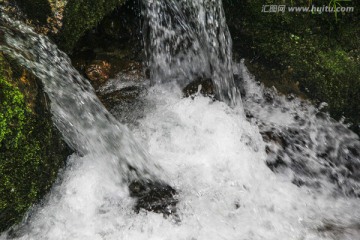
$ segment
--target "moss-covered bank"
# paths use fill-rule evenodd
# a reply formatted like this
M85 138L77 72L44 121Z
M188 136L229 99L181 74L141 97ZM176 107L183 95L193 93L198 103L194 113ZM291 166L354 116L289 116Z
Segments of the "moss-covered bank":
M336 17L334 13L291 13L287 11L283 13L266 13L262 12L263 5L267 5L308 6L310 2L306 0L292 1L224 0L227 18L234 42L235 55L249 59L248 66L252 69L252 73L261 80L270 85L274 85L285 93L294 92L303 94L317 102L327 102L329 105L328 109L334 118L339 119L343 116L347 117L347 122L353 123L352 128L359 133L360 115L360 53L359 49L360 43L360 1L340 2L343 6L354 6L354 13L339 14ZM328 6L330 0L316 0L311 3L317 6Z
M69 153L67 146L63 143L57 130L53 127L50 114L47 108L46 101L46 97L37 83L35 78L19 67L13 64L9 61L0 53L0 197L0 232L18 222L22 219L24 214L33 204L38 202L50 189L56 178L60 168L62 168Z

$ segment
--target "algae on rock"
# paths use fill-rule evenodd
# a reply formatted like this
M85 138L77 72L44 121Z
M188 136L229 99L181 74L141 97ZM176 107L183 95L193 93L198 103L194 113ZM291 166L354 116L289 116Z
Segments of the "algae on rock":
M66 159L70 152L66 144L62 141L59 133L53 126L51 119L51 115L47 108L45 96L40 87L38 86L34 77L18 66L13 66L13 63L7 59L0 52L0 197L0 231L3 231L20 221L32 205L39 202L50 189L57 177L59 171L64 165Z

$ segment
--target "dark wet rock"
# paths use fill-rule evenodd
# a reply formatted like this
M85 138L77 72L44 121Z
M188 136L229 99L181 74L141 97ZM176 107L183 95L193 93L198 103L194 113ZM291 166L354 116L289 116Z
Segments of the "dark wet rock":
M184 88L183 91L185 97L195 96L195 95L199 93L205 96L215 99L215 87L213 82L211 78L199 77L198 77ZM241 76L241 75L238 74L234 74L234 81L236 86L239 90L240 91L241 97L245 97L246 93L244 86L244 81Z
M130 196L136 199L135 211L138 212L142 209L158 213L162 213L165 217L176 213L176 204L178 203L178 199L176 197L177 193L175 189L165 183L159 182L153 182L147 181L149 182L139 181L133 181L129 186Z
M211 79L209 78L198 77L197 79L193 81L189 84L183 89L184 96L187 97L194 96L199 93L203 95L204 96L208 96L212 98L214 97L215 93L215 88L213 83Z
M103 94L100 94L100 98L106 108L111 109L118 105L125 103L125 102L131 104L136 101L145 89L137 86L128 86L130 87L125 87L119 90L118 90Z
M99 92L99 97L102 102L105 106L114 116L117 120L124 124L132 125L136 125L139 119L141 119L144 115L144 110L146 103L144 97L147 93L146 87L140 86L136 86L132 85L130 86L121 88L121 89L109 92Z

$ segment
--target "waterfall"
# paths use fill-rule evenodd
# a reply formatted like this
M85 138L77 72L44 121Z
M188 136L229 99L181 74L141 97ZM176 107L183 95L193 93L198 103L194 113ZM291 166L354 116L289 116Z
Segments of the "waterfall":
M50 99L54 123L60 131L68 144L74 148L79 154L84 155L90 154L97 155L109 155L111 160L114 157L116 161L109 162L113 167L114 171L128 181L134 180L140 176L144 179L153 179L159 169L149 160L149 156L139 144L137 144L129 130L126 126L119 123L105 108L97 97L90 83L75 70L66 54L59 50L47 37L37 34L29 27L19 21L15 21L3 15L0 20L0 50L14 58L25 67L42 80L44 88Z
M152 84L138 102L144 102L144 113L131 128L118 122L104 107L95 94L91 85L72 66L69 58L46 37L36 33L29 27L2 14L0 18L0 50L27 68L41 80L50 99L54 123L67 141L76 151L67 161L67 165L49 194L42 203L29 210L22 223L0 234L0 239L37 240L41 239L64 240L172 239L225 240L357 240L360 235L360 174L360 142L358 136L309 103L294 96L282 96L274 89L267 89L253 78L243 63L233 64L231 54L231 39L226 24L221 1L202 0L144 0L144 38ZM162 182L175 187L179 195L175 214L161 214L134 208L136 201L129 192L129 182L141 178L151 183ZM216 88L218 102L199 94L185 99L179 88L170 88L166 85L175 83L183 87L196 78L211 78ZM131 83L122 83L126 78L120 76L106 84L106 92L115 92ZM243 108L246 115L237 110Z
M214 0L196 0L192 1L182 0L167 0L161 1L143 0L145 6L143 15L145 16L144 33L144 40L151 76L152 84L161 83L176 82L182 87L189 83L197 78L211 78L215 86L217 98L232 106L240 105L240 97L234 82L232 70L232 42L226 21L222 1Z

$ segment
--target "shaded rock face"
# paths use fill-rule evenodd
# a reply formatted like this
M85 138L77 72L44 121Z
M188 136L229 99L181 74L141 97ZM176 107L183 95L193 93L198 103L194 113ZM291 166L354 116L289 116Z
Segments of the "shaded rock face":
M79 39L90 29L96 26L105 16L113 11L117 7L125 3L125 0L109 0L105 1L91 0L83 0L81 1L69 1L65 8L64 13L63 26L60 32L60 36L59 42L61 47L67 52L71 52L74 47Z
M50 189L57 177L59 170L65 166L65 162L71 151L68 147L62 140L60 133L53 126L49 109L49 102L45 94L39 81L33 76L21 67L6 58L0 52L0 165L0 231L5 230L14 224L20 221L25 213L32 205L39 202Z

